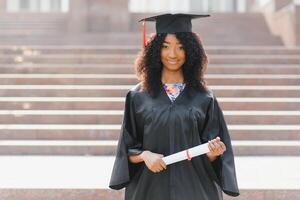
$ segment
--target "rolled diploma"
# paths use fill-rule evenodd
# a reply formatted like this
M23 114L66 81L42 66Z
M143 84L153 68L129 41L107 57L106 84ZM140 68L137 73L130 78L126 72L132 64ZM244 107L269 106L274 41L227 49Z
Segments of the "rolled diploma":
M162 158L166 165L168 165L184 160L188 159L187 154L187 150L184 150L177 153L173 154L172 154L168 156ZM209 152L208 143L204 143L206 144L202 144L189 149L188 148L188 153L190 157L190 158L204 154L208 153Z

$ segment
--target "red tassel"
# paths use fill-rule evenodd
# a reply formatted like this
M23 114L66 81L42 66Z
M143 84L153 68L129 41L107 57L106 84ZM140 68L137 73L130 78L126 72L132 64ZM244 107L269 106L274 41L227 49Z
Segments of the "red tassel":
M142 26L143 24L142 33L142 40L143 44L142 42L142 47L145 48L146 46L146 41L147 43L146 38L146 22L144 19Z

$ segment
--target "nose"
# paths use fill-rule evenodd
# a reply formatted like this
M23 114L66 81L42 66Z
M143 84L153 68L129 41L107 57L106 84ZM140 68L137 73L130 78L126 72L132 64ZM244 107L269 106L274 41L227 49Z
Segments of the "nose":
M177 56L176 48L170 48L169 55L168 53L169 58L176 58Z

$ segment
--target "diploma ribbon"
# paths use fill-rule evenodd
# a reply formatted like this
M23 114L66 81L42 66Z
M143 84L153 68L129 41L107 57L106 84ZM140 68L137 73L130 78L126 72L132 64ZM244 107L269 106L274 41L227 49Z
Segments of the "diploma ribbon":
M186 149L186 156L188 161L190 161L192 158L189 153L189 151L190 150Z

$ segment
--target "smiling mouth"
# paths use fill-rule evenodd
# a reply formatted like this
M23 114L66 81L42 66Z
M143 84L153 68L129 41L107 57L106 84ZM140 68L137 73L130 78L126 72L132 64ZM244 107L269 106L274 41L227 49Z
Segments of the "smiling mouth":
M166 61L170 64L174 64L172 65L179 63L176 61Z

